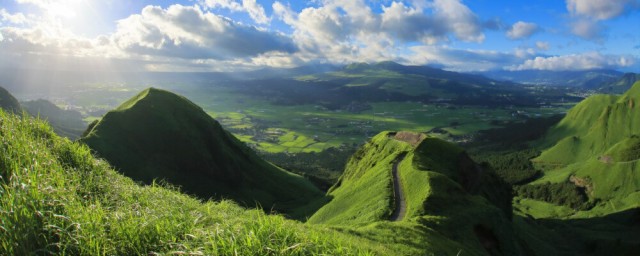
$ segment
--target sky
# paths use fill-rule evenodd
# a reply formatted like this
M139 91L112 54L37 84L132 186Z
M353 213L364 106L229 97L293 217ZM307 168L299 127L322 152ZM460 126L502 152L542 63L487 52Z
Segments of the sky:
M102 70L111 71L227 71L250 70L268 67L287 68L306 65L363 62L395 61L407 65L428 65L461 72L500 70L570 70L609 69L640 73L640 0L540 0L536 1L508 0L352 0L276 1L250 0L188 0L178 1L156 0L0 0L0 68L56 69L78 71Z

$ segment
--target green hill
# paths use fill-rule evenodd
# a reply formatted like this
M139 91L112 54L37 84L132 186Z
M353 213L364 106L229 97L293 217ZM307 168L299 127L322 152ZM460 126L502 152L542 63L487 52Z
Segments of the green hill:
M28 117L19 117L0 110L0 197L0 255L375 255L393 255L391 251L384 246L365 239L340 232L330 228L306 225L274 215L267 215L262 211L245 209L230 201L204 202L162 186L142 186L113 170L106 162L93 157L88 146L56 136L47 123Z
M72 139L77 139L81 136L87 125L84 121L80 112L71 110L64 110L52 103L46 100L41 99L39 100L22 102L22 106L30 115L39 117L39 118L47 120L51 125L56 133L62 136Z
M150 88L127 101L116 109L106 114L99 122L92 124L82 141L126 175L136 180L149 184L155 180L165 180L172 184L178 185L186 192L204 198L225 198L232 199L250 206L258 204L264 208L285 212L300 217L306 213L294 209L310 203L322 203L323 197L321 192L305 179L299 176L285 171L261 159L252 151L224 129L213 119L199 107L185 98L166 91Z
M5 89L2 87L0 87L0 109L3 109L10 112L14 112L18 113L21 112L21 107L17 99L12 95Z
M570 110L564 119L550 130L540 144L550 146L541 155L533 160L536 165L545 170L544 176L532 185L548 183L553 184L564 183L579 188L588 199L591 210L576 213L568 212L577 216L587 216L600 215L617 212L627 209L640 207L640 167L637 163L640 158L640 105L640 82L636 82L633 87L622 96L602 95L591 96Z
M510 226L510 208L501 210L497 205L510 205L511 196L508 188L488 170L484 170L473 162L461 148L442 140L408 132L383 132L375 137L352 156L340 180L328 193L333 199L318 211L309 219L309 223L357 227L354 232L361 233L366 237L377 235L370 228L374 226L381 232L400 232L401 228L416 230L416 237L406 239L426 244L427 251L440 255L463 252L467 255L482 255L486 252L498 255L511 255L520 254L520 247ZM397 175L402 196L397 197L394 187L394 180ZM404 211L397 217L398 204ZM399 204L394 201L403 199L405 203Z

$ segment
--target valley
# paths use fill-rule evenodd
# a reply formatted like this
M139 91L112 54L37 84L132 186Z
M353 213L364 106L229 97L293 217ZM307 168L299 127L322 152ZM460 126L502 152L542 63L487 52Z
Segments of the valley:
M471 77L460 80L455 73L429 69L423 70L388 62L371 66L347 66L345 70L302 76L290 74L291 78L210 78L194 73L189 82L179 81L184 74L163 74L141 79L128 78L109 84L78 82L69 81L65 89L45 94L33 90L15 94L23 101L45 98L62 108L81 112L85 122L90 123L138 92L150 86L177 92L193 101L250 147L265 153L300 153L319 152L329 148L352 147L359 145L379 132L386 130L403 130L432 133L452 141L463 142L471 140L474 132L491 128L499 127L501 123L563 114L581 98L570 96L574 91L542 86L528 87L506 84L487 90L478 90L478 95L471 94L459 100L451 96L459 94L454 90L481 85L492 85L498 82L482 78ZM435 84L427 86L420 82L426 79ZM166 80L179 80L172 83Z
M52 225L40 227L48 232L59 225L89 225L88 221L111 227L114 220L127 213L126 225L112 227L117 231L67 228L68 238L55 236L42 240L13 236L0 241L3 250L18 253L31 247L11 247L11 243L35 242L34 247L54 239L60 252L84 254L92 250L121 254L170 250L174 245L152 239L169 239L177 242L184 252L227 255L236 250L249 254L267 253L278 247L276 255L338 254L343 255L421 255L426 251L435 255L574 255L579 254L598 255L611 250L625 255L640 250L640 241L636 239L638 209L636 109L639 82L622 95L594 95L579 101L580 90L508 84L436 70L407 67L386 62L377 64L376 71L384 77L369 77L371 66L359 64L337 71L276 80L282 85L261 86L275 81L258 79L181 83L141 82L137 85L99 86L75 85L35 101L37 93L19 92L20 103L7 92L0 135L5 143L0 163L7 167L0 177L27 178L35 171L51 178L35 179L29 193L20 192L21 183L4 183L1 189L13 197L0 200L3 207L28 207L56 213L31 220L25 214L5 215L3 221L32 235L39 218ZM399 91L388 83L400 83L407 77L393 72L419 72L425 80L447 77L451 89L414 91L415 82L406 82ZM475 88L489 87L495 97L487 98L483 91L465 94L446 92L461 87ZM118 247L123 231L141 238L132 246ZM60 189L71 187L79 193L48 194L42 187ZM42 200L62 200L65 206L49 210ZM326 94L319 98L299 98L311 92ZM151 218L156 228L141 227L146 218ZM98 208L104 218L98 221L90 212ZM181 225L186 221L194 223L182 230L168 227ZM9 113L21 108L27 110L22 117ZM218 229L221 225L234 230L220 235ZM454 98L463 97L470 102L461 104ZM335 91L350 98L333 98ZM160 212L170 213L173 218L167 220ZM98 237L92 242L84 240L92 235ZM364 91L350 94L351 87ZM156 209L163 200L172 202ZM227 237L246 237L241 242ZM58 136L81 139L73 142ZM215 235L221 240L205 241ZM54 169L38 165L43 161ZM78 131L87 122L87 130ZM84 241L73 247L74 240ZM40 116L44 121L30 119Z
M310 0L138 0L4 0L0 2L0 256L104 256L111 255L188 256L640 256L640 33L640 0L486 1L456 0Z

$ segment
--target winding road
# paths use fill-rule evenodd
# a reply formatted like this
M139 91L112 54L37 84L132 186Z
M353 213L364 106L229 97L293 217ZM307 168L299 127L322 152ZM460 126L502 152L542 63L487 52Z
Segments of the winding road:
M398 165L402 162L406 155L406 152L397 157L395 163L393 164L392 171L394 190L394 194L395 208L390 218L391 221L399 221L403 219L406 213L406 209L407 207L403 189L401 185L400 178L398 172Z

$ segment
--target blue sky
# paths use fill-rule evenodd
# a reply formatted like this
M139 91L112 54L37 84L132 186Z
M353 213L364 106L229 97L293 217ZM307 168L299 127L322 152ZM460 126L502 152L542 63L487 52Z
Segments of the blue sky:
M0 0L0 66L24 66L44 68L86 69L90 68L133 69L156 71L209 71L242 70L266 67L290 67L319 63L374 62L388 60L414 65L433 65L456 71L511 70L559 70L612 69L640 72L640 0L495 1L489 0L420 0L402 1L380 0L348 0L282 1L236 0L131 1L117 0Z

